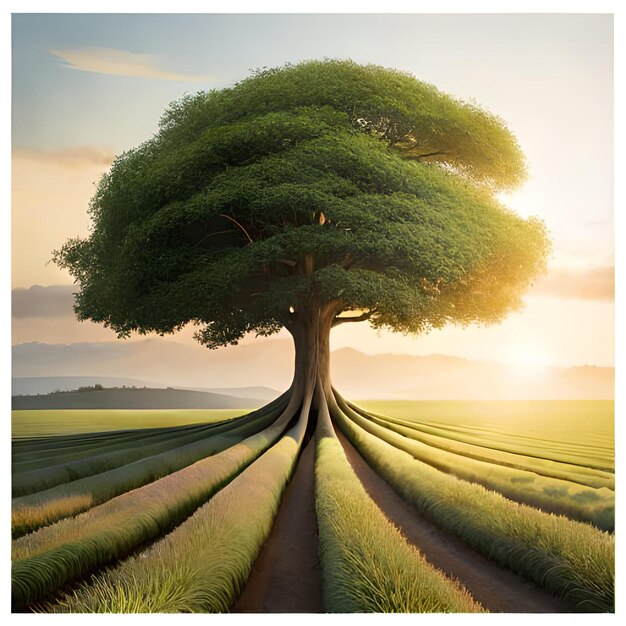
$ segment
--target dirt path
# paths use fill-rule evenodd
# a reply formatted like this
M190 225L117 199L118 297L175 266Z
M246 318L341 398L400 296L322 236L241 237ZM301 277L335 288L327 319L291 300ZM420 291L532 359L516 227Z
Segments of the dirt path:
M236 613L324 613L321 585L321 577L317 553L318 541L315 511L314 488L315 439L313 438L303 450L294 474L283 496L272 531L253 566L248 582L237 602L231 610Z
M370 467L345 437L338 431L338 436L355 471L370 496L387 516L401 531L408 540L419 548L429 562L450 576L459 580L485 608L492 612L531 613L561 613L571 611L563 602L517 575L501 568L466 546L462 541L440 529L417 513L415 509L408 504Z

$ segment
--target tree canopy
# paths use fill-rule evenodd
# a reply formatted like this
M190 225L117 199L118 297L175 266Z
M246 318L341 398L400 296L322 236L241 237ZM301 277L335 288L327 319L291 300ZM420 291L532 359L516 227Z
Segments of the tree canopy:
M106 324L123 336L133 331L170 333L190 322L200 325L198 339L211 348L235 342L248 332L271 335L312 304L334 303L334 323L367 319L372 325L415 334L450 323L495 322L520 305L521 296L544 266L550 244L542 221L521 218L499 203L497 193L518 186L525 178L525 158L503 121L475 105L461 102L403 72L345 61L316 61L257 72L233 87L184 97L166 109L155 137L118 157L100 182L90 208L93 227L89 238L69 240L55 255L55 261L69 270L82 287L76 297L77 316Z

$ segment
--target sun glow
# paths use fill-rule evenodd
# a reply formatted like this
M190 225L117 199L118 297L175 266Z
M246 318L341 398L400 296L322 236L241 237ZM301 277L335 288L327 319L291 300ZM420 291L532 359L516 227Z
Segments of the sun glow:
M542 374L551 364L550 354L545 347L531 340L527 341L520 339L512 343L503 350L500 359L504 362L514 367L520 374L531 375Z

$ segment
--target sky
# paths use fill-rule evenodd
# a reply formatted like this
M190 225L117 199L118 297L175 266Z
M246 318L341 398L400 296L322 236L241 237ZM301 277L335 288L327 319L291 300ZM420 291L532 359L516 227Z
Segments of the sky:
M456 97L477 102L506 121L527 157L530 177L523 187L501 199L523 216L536 215L546 222L554 242L549 272L525 297L525 308L494 327L447 328L418 338L373 331L363 324L345 325L333 331L332 348L351 346L369 353L443 354L527 365L614 365L613 86L613 27L611 15L577 14L414 14L395 15L267 14L134 15L96 14L15 14L12 19L12 229L13 344L32 341L52 343L113 340L116 335L93 324L78 324L71 316L70 276L49 262L53 250L68 238L89 234L87 210L95 183L115 156L152 136L165 106L185 93L227 87L247 76L252 69L316 58L345 58L404 70ZM176 340L191 343L191 331L184 330Z

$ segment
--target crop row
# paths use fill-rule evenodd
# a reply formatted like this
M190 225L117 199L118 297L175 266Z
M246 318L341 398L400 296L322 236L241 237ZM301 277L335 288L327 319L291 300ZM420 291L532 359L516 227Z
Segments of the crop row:
M165 432L159 436L159 440L148 445L142 445L140 440L130 449L112 449L103 453L81 459L15 475L13 479L13 498L43 491L52 487L104 472L180 447L185 444L201 439L206 435L229 434L235 437L245 438L269 425L280 411L275 408L267 408L246 416L241 420L223 422L179 434L175 432L171 435Z
M447 531L459 537L475 549L503 566L526 577L566 600L579 610L598 611L612 611L614 606L614 537L591 526L513 502L499 494L436 469L372 435L352 421L336 403L331 402L331 412L341 429L371 465L415 508Z
M614 473L598 469L565 462L530 456L517 452L513 452L465 442L461 439L425 432L423 426L413 422L391 418L369 413L357 406L344 401L354 412L358 413L372 422L417 441L439 449L476 460L521 470L528 471L550 478L565 480L594 488L604 488L614 490Z
M424 433L463 443L468 443L508 453L555 461L566 464L596 469L604 471L612 471L612 466L598 458L586 454L581 459L581 445L563 442L552 442L521 435L509 435L491 432L478 434L474 432L463 431L458 428L454 428L425 423L420 420L409 420L381 415L376 415L384 420L400 424ZM598 456L605 450L596 447L595 451ZM588 448L583 451L588 452Z
M54 487L44 491L14 499L12 503L12 534L15 538L62 519L79 514L114 497L152 482L181 469L199 460L218 453L241 441L244 437L227 434L223 435L213 435L175 449L171 450L101 473Z
M12 454L14 470L17 466L36 458L54 459L70 454L92 455L98 450L110 450L139 442L148 441L155 437L200 429L209 426L218 426L224 423L236 424L245 422L259 413L278 408L284 408L287 404L291 389L256 411L231 416L232 411L212 411L208 414L199 413L206 416L208 421L201 422L193 421L193 415L188 415L189 423L173 426L131 428L69 434L60 434L35 437L12 439ZM96 411L90 410L85 412L73 411L83 416L83 421L96 419L95 415L121 412L113 410ZM154 411L133 410L133 423L142 418L135 414L147 413L155 416ZM196 411L177 412L173 423L188 413L194 414ZM45 415L67 414L67 411L46 411ZM226 415L224 419L214 420L213 415L222 413ZM156 412L160 416L161 410ZM59 421L63 421L59 415Z
M37 465L48 466L88 455L92 456L101 451L109 451L130 448L142 443L151 443L169 435L173 436L189 432L200 431L213 424L202 423L175 427L152 429L140 429L136 432L128 431L116 436L112 433L107 433L108 437L99 437L95 438L90 434L78 436L72 441L68 441L63 444L52 447L35 446L19 451L13 450L12 459L12 467L14 474L31 469L35 469Z
M558 460L586 467L600 467L614 474L614 403L610 401L577 401L366 401L361 405L369 412L384 418L402 419L409 424L437 428L442 436L493 448L506 448L513 453L535 457L555 460L555 455L561 455Z
M138 459L165 451L205 437L211 433L212 429L208 425L189 431L166 433L145 442L137 441L131 445L117 446L93 454L89 451L53 459L36 459L24 464L13 464L13 496L17 497L45 489L55 485L98 473Z
M144 551L115 567L96 576L53 604L46 605L44 611L53 613L78 612L100 613L105 612L140 613L163 612L222 612L228 610L245 584L254 561L271 528L285 486L292 472L307 424L308 407L294 427L273 446L171 533Z
M219 454L207 458L138 489L123 494L74 518L67 519L13 541L12 601L14 609L20 609L43 598L60 587L126 555L148 541L156 539L179 524L277 440L293 416L298 406L291 401L279 418L269 427Z
M398 433L393 426L382 427L377 420L365 419L363 411L357 412L352 409L352 405L337 397L338 405L354 422L367 431L395 447L408 453L416 459L463 479L496 491L504 496L517 502L539 508L544 511L566 515L573 519L591 523L601 529L612 532L614 528L615 500L613 491L606 488L594 489L571 482L542 476L535 473L477 460L426 444L419 440L413 439L404 433Z
M327 611L356 613L369 612L479 612L483 610L467 591L428 563L417 549L407 541L370 498L352 469L331 427L324 429L320 422L317 446L316 471L316 508L318 521L320 560L322 571L324 601Z

